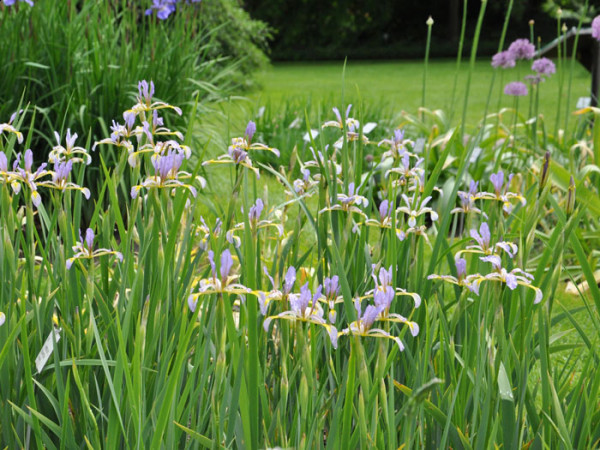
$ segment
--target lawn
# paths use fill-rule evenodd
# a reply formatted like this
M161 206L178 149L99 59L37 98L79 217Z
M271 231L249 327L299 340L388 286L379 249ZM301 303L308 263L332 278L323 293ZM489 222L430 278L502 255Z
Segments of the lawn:
M344 74L344 62L292 63L274 63L270 69L257 75L258 84L263 88L248 95L248 102L256 108L269 103L276 105L294 99L312 100L313 103L326 102L332 106L341 105L341 92L344 85L347 104L361 99L365 104L377 105L394 114L404 111L415 113L421 104L424 66L423 61L348 61ZM454 111L453 124L457 123L460 119L468 73L468 63L463 62L458 72L456 93L453 98L453 85L457 73L455 60L430 61L427 75L426 106L431 109L442 109L450 114ZM466 119L469 124L477 123L484 113L491 82L495 72L487 58L477 61L473 71ZM563 104L560 111L557 104L557 94L561 81L561 71L541 85L539 112L549 118L554 119L559 112L564 121L569 72L564 70ZM495 112L500 107L512 106L512 99L500 94L501 86L507 82L517 80L530 72L528 64L523 62L518 68L502 71L496 79L489 112ZM590 75L582 66L576 63L572 81L572 88L568 110L574 111L578 97L589 95Z

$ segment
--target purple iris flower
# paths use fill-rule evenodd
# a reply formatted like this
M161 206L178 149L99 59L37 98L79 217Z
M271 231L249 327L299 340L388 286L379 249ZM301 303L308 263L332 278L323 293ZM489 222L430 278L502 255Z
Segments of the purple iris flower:
M225 249L221 255L220 264L220 273L222 282L226 281L229 274L233 265L233 260L229 249Z
M372 305L368 305L365 310L360 320L362 324L365 329L369 329L373 324L380 313L382 308Z
M55 163L55 168L53 177L53 181L56 183L66 182L69 175L72 170L72 160L65 162L59 162Z
M308 286L308 282L302 286L300 291L300 295L295 295L290 297L290 305L292 310L303 315L308 307L310 300L311 302L312 296L310 290Z
M263 201L259 198L258 200L257 198L255 205L251 206L249 214L249 221L253 222L257 222L259 219L261 214L264 207L264 205Z
M382 201L379 208L380 220L383 222L385 218L387 218L389 211L389 203L387 199Z
M88 228L86 231L85 236L85 240L81 235L81 231L80 234L80 239L81 243L85 245L90 252L92 251L95 237L95 235L92 229Z
M6 156L5 153L0 151L0 172L7 172L8 170L8 161Z
M151 15L153 12L153 10L156 10L156 14L159 20L163 20L167 19L170 14L176 10L176 6L177 0L153 0L153 3L151 7L145 11L145 15Z
M296 278L296 269L292 266L290 266L287 271L285 276L283 288L283 294L286 295L290 293L293 288Z
M252 139L256 131L256 125L253 121L249 121L246 128L245 133L246 138L248 142L252 141Z
M470 229L470 235L479 245L484 251L489 248L491 239L491 235L488 223L484 222L480 224L479 234L476 229Z
M463 258L456 258L455 263L457 271L457 275L459 280L463 279L466 275L467 267L467 263L465 259Z
M6 6L12 6L15 2L17 0L4 0L5 7ZM24 2L31 6L34 6L34 4L32 0L19 0L20 2Z
M333 277L324 279L324 288L325 294L327 298L335 298L338 296L340 287L339 286L339 278L336 274Z

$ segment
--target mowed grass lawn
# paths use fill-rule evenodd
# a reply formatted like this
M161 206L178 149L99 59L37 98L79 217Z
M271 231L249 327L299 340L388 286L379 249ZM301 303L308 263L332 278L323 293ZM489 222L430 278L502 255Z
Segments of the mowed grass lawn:
M345 103L355 102L360 98L366 105L373 104L397 114L404 110L414 114L421 105L424 67L423 61L348 61L344 76ZM314 104L323 101L332 101L332 106L341 104L343 62L321 62L317 63L276 63L268 70L258 75L257 79L262 88L248 97L257 105L270 103L274 106L291 98L311 98ZM490 89L490 83L496 71L496 76L489 112L496 111L500 102L501 107L512 107L514 100L500 93L505 83L512 81L521 81L530 71L531 62L522 60L517 68L505 70L493 70L487 57L476 62L472 75L466 120L467 124L475 124L482 119ZM468 73L468 62L463 62L458 72L456 92L453 99L453 88L457 72L455 60L430 61L427 74L425 106L431 109L442 109L450 114L454 110L453 123L458 123L461 117ZM540 112L553 124L558 110L558 95L561 77L563 82L561 114L564 119L565 111L574 111L578 97L589 95L591 76L582 66L576 63L573 73L570 102L566 106L570 67L570 60L567 67L540 85ZM521 102L522 111L527 112L528 100L524 98Z

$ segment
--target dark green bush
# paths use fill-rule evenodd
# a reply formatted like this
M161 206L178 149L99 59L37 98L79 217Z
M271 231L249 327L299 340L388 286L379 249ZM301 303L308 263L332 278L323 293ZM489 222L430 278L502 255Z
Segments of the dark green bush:
M37 116L32 146L37 158L42 160L55 142L53 133L56 129L63 136L67 128L96 140L109 135L108 127L113 119L122 122L122 112L133 104L138 80L153 80L162 99L182 107L193 103L198 95L201 105L222 98L240 84L247 84L252 71L267 61L260 47L269 33L264 23L253 21L233 0L217 0L199 3L179 2L177 11L164 20L159 20L155 14L144 15L152 1L66 1L38 0L32 8L21 1L10 7L0 4L0 59L4 62L3 73L0 79L0 116L6 121L22 101L33 106Z

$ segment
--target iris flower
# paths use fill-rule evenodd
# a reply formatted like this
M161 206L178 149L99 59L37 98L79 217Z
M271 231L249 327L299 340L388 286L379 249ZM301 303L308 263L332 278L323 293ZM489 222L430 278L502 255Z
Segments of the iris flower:
M52 176L52 180L47 180L39 182L37 185L59 190L63 192L69 190L77 190L81 192L87 200L90 198L90 193L89 189L68 181L69 176L71 172L74 159L68 159L70 160L59 162L55 162L54 171L47 171Z
M252 139L256 131L256 126L253 121L249 121L244 137L233 138L231 144L228 148L228 153L220 156L215 160L211 160L203 162L203 165L217 164L234 164L243 166L253 171L258 179L260 176L258 169L252 166L252 162L248 155L250 151L264 150L272 153L279 157L280 153L278 149L272 148L260 143L253 143Z
M263 325L264 330L268 331L270 325L273 320L278 319L306 322L315 324L321 326L327 331L333 347L337 349L337 344L338 332L335 326L328 324L323 317L323 310L317 300L321 295L322 286L318 287L313 297L313 295L308 287L308 282L301 287L300 294L289 294L289 300L291 309L276 315L265 318Z
M475 229L470 230L470 237L475 240L477 244L469 246L464 250L458 253L478 253L486 255L498 254L500 250L502 250L507 253L510 258L514 257L518 251L518 247L514 243L503 241L499 242L494 245L491 244L491 235L488 223L484 222L480 224L479 232Z
M410 200L406 194L402 194L402 197L406 206L397 207L397 212L401 212L408 215L408 225L412 228L416 227L416 223L417 217L427 213L429 213L432 221L438 220L438 214L430 207L426 206L433 197L429 196L422 200L419 198L415 199L416 195Z
M52 148L48 158L50 163L54 163L70 161L74 163L78 163L82 162L88 165L91 163L92 159L84 147L75 146L75 142L78 136L77 133L71 134L71 130L67 128L66 139L66 147L62 146L60 135L55 131L54 133L58 144Z
M323 209L318 213L320 214L326 211L333 211L338 210L357 213L361 215L366 219L367 215L357 206L361 206L365 207L368 206L369 202L367 198L358 194L358 189L355 189L355 185L352 181L348 186L348 194L338 194L337 199L338 203Z
M279 237L283 237L283 225L271 220L260 220L260 217L264 208L264 204L262 199L258 198L253 206L251 206L248 216L249 225L254 233L261 229L273 227L277 230ZM245 223L243 222L237 224L227 232L226 237L227 241L237 247L241 246L241 240L235 233L245 228Z
M136 199L141 189L158 188L164 188L169 189L182 188L186 189L195 197L197 193L196 188L192 185L183 183L179 178L184 177L188 178L192 176L187 172L179 171L184 158L184 156L171 151L165 156L159 156L151 161L155 169L155 175L150 176L139 185L133 186L131 190L131 197ZM205 187L206 181L201 177L196 177L202 187Z
M403 351L405 347L400 338L391 335L387 331L377 328L372 328L375 321L379 319L383 308L369 304L362 313L361 308L361 299L355 299L355 305L358 319L350 324L348 328L346 328L339 332L339 335L352 335L390 339L394 341L398 346L399 350ZM418 325L414 329L418 334ZM413 328L410 329L413 333Z
M457 272L457 277L450 275L442 275L432 274L427 277L430 280L436 279L451 283L462 287L466 287L473 292L478 293L478 285L474 288L473 282L482 276L478 274L468 275L466 274L467 264L465 259L458 256L455 257L455 264Z
M233 259L230 251L227 249L222 252L220 260L220 267L219 276L217 276L215 260L214 259L214 252L211 250L207 252L209 262L211 269L211 277L199 280L198 292L189 295L188 300L188 305L191 311L195 312L199 297L204 295L219 294L227 294L242 295L251 294L252 290L241 284L235 282L240 276L230 273L233 266Z
M21 183L26 185L32 190L31 195L32 203L37 207L41 204L41 197L37 191L37 182L43 177L49 174L49 172L45 170L47 163L42 163L34 173L32 168L33 162L33 154L30 148L25 151L23 159L23 167L19 166L21 158L21 153L19 153L13 165L13 169L11 182L11 186L15 194L19 193L21 189Z
M400 162L400 166L389 169L385 175L386 179L390 174L395 174L400 175L399 179L393 181L393 186L409 186L412 184L414 190L424 175L424 170L420 166L424 160L423 158L419 158L411 165L411 153L405 152L399 160Z
M409 139L404 139L404 130L396 129L394 131L394 135L391 139L387 139L381 140L378 144L379 148L383 145L389 146L389 150L388 150L382 154L381 159L382 161L387 158L391 158L395 160L398 160L403 157L406 152L407 154L406 145L408 144L413 145L413 141Z
M477 198L499 201L503 203L503 209L507 214L511 213L513 209L512 200L519 200L523 206L526 204L526 199L519 194L508 191L513 175L509 175L505 185L504 180L504 173L500 170L499 172L491 175L490 180L494 188L494 193L482 192L477 194Z
M114 255L119 261L123 262L123 257L122 253L108 249L102 248L95 250L93 245L95 237L93 230L89 228L86 231L85 238L83 238L80 231L80 242L77 242L72 248L75 253L71 258L67 259L65 268L70 269L75 260L90 259L106 255Z
M266 266L262 266L265 274L271 282L272 289L266 292L258 291L258 297L261 314L266 316L269 304L273 301L283 301L287 300L290 293L291 293L296 280L296 269L292 266L290 266L285 274L283 286L281 288L277 288L273 278L267 271Z
M501 258L496 255L490 255L479 258L483 261L492 263L494 271L491 273L484 276L480 276L475 279L473 283L478 293L479 284L485 280L502 282L506 284L510 290L514 290L519 284L535 291L535 295L534 304L540 303L543 297L542 290L530 284L534 279L533 275L518 268L512 269L510 272L501 266Z
M0 124L0 135L5 132L15 134L17 138L18 143L21 144L23 141L23 137L22 133L17 130L12 124L15 119L17 115L17 111L11 115L10 120L6 123Z
M147 112L166 108L174 110L178 115L182 115L181 109L175 106L159 101L153 102L152 98L155 90L153 80L149 83L145 80L138 82L138 92L137 103L129 110L138 115Z

